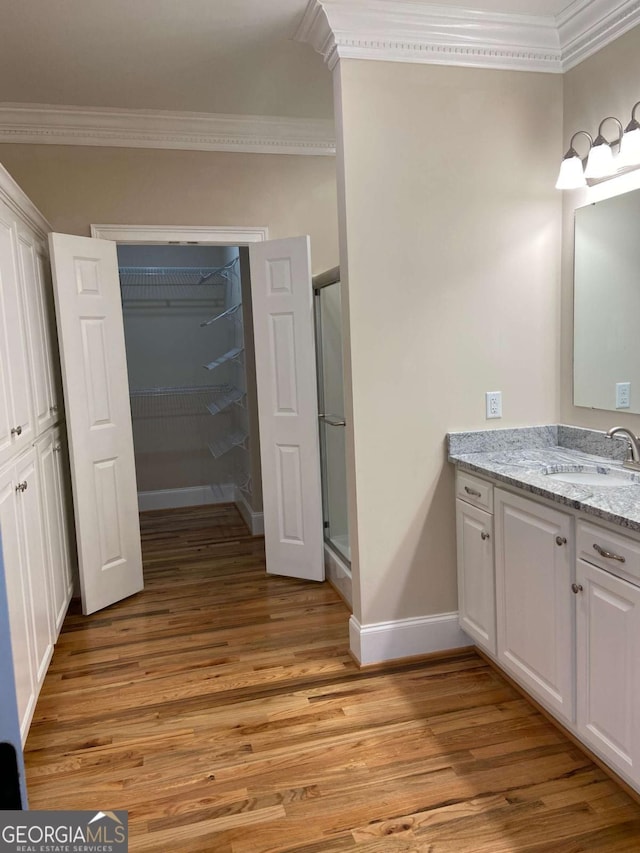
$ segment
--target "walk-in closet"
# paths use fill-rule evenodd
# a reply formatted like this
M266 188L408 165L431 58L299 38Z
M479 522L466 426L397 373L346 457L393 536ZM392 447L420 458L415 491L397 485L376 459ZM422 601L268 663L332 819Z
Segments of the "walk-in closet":
M118 245L118 259L125 334L139 504L141 510L237 501L252 506L253 484L250 449L258 445L247 406L246 337L251 335L243 321L243 294L240 250L236 247L152 245Z

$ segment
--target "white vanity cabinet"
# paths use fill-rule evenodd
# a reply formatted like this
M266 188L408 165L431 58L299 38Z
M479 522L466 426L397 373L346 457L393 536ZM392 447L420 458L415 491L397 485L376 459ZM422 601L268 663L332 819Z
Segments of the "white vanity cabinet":
M458 472L456 479L456 514L459 624L462 629L482 648L492 654L496 651L494 564L493 543L493 488L491 484L474 477Z
M572 564L573 520L571 516L529 499L495 489L497 646L497 657L502 666L534 696L563 720L570 722L574 719L573 687L573 640L574 634L572 580Z
M580 738L617 770L640 785L640 542L584 521L579 521L577 535L577 559L575 588L577 628L577 726Z

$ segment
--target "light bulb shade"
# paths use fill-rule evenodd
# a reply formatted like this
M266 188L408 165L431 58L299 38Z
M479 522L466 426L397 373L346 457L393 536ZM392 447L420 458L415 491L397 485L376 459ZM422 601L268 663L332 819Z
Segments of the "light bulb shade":
M631 166L640 165L640 126L636 128L625 132L622 138L619 157L620 161L620 165L627 166Z
M556 185L556 189L574 189L586 186L586 181L581 159L576 153L574 156L567 156L562 161Z
M593 146L589 153L586 166L584 172L585 177L590 178L600 178L612 175L616 172L617 168L611 147L606 141Z

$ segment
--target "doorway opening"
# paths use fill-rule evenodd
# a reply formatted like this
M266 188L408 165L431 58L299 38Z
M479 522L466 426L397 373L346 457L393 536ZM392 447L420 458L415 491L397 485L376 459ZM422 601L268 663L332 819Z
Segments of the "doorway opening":
M248 249L239 246L154 244L117 245L139 504L140 511L230 503L236 503L252 535L262 534L262 499L256 407L255 366L251 323Z

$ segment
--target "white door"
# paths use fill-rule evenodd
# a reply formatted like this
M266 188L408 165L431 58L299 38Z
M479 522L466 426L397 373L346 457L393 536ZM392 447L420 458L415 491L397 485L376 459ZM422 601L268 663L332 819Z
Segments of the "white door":
M309 237L299 237L250 244L251 285L255 346L260 443L263 484L266 561L268 573L319 581L324 580L323 539L315 352Z
M83 612L89 614L141 590L143 582L136 481L125 347L116 250L116 244L110 241L51 233L50 243L69 445Z

